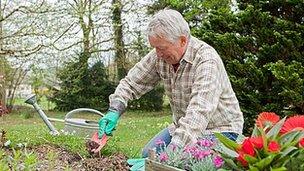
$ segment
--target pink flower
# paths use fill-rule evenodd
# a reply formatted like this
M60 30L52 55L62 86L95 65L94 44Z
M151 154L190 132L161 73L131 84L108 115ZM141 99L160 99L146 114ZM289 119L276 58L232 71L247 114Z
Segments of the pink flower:
M246 155L242 150L238 150L240 151L237 151L239 155L236 159L244 166L248 166L248 163L245 159L245 155Z
M160 162L166 162L169 158L167 154L168 153L163 152L161 153L160 154L159 159L160 157Z
M157 141L156 139L156 145L161 146L161 145L165 145L165 143L162 139L158 139Z
M211 150L198 150L194 153L193 154L194 158L198 159L196 160L201 160L212 153Z
M304 145L304 138L302 138L299 142L299 147L302 147L303 149Z
M295 116L288 118L284 123L280 131L281 134L284 134L291 131L298 130L304 130L304 115L295 115Z
M169 144L168 148L171 148L173 152L174 151L177 149L177 145L173 144Z
M256 120L256 125L261 128L264 128L269 125L273 126L275 124L280 120L280 118L276 113L272 112L263 112L259 114L257 119Z
M200 146L207 147L211 147L213 144L214 143L210 140L206 139L202 139L202 140L197 141L197 144Z
M213 158L213 162L216 168L220 168L224 163L223 159L219 156L217 155Z
M270 141L268 145L268 151L271 152L275 152L273 153L279 152L280 148L280 145L275 141Z
M263 147L263 140L262 136L257 136L259 137L251 137L249 138L251 142L254 146L254 147L258 149L262 149Z
M247 138L243 141L242 146L243 147L241 147L243 151L243 153L244 151L246 155L247 154L251 156L255 156L255 153L254 146L250 140L250 138Z
M184 152L193 154L194 153L196 152L198 148L195 146L187 146L184 148Z

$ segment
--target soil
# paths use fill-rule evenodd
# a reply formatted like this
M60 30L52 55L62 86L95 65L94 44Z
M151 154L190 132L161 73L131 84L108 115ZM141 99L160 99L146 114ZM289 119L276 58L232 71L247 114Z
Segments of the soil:
M40 161L37 167L37 170L66 170L67 167L74 171L85 171L89 170L92 171L106 171L110 170L121 171L126 171L130 169L126 161L127 157L121 153L116 153L109 156L101 156L93 154L88 158L82 158L80 155L71 153L60 147L56 147L48 145L42 145L35 148L34 147L34 151L38 154L39 161ZM52 161L50 155L51 153L55 154Z
M89 154L94 155L93 151L92 153L93 150L98 148L99 146L99 144L97 142L89 140L89 141L86 142L86 148L89 153Z
M79 154L75 154L68 151L61 147L44 144L45 145L36 146L31 148L27 148L28 151L32 151L37 154L38 159L38 163L36 166L36 170L39 171L50 170L61 171L69 169L75 171L126 171L130 169L126 161L127 157L121 153L116 153L109 156L100 156L95 154L91 154L90 157L82 158ZM3 146L0 146L0 149L4 150L6 155L13 155L12 149L7 148ZM97 145L91 142L87 142L86 145L90 148L95 148ZM1 140L3 141L5 133L2 132L0 135ZM98 143L97 146L98 148Z

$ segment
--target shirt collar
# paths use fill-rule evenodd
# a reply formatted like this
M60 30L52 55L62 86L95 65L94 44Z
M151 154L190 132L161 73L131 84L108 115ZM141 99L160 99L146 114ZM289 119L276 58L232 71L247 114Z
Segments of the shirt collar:
M182 61L188 62L188 63L192 64L193 60L193 58L191 54L193 46L193 38L191 35L189 38L189 41L187 45L187 48L181 60Z

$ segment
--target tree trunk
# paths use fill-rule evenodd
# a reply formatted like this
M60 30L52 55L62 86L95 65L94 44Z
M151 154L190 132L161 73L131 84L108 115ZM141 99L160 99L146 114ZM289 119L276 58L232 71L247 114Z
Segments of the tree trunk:
M124 50L123 32L122 29L122 18L121 20L122 7L121 0L113 0L112 3L113 10L112 15L112 19L114 31L114 36L115 56L115 60L117 67L117 80L119 80L125 77L127 73L126 64L126 56Z
M4 66L6 62L5 63L5 59L4 55L1 55L3 53L0 53L0 105L1 103L4 106L6 106L6 97L5 75L5 66ZM3 20L2 5L2 1L0 0L0 52L2 52L3 48Z

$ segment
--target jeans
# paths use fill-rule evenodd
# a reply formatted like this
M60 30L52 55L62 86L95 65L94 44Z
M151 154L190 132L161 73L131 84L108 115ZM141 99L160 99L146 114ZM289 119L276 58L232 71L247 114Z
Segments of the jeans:
M148 153L149 149L156 149L156 151L158 154L161 150L160 145L157 144L159 140L165 141L163 142L165 143L164 145L166 146L170 144L172 138L170 134L169 133L168 128L166 128L161 131L148 142L145 146L142 151L142 157L144 158L148 157ZM234 141L236 141L238 134L237 133L229 132L222 132L223 135L230 139ZM215 135L210 135L213 136Z

